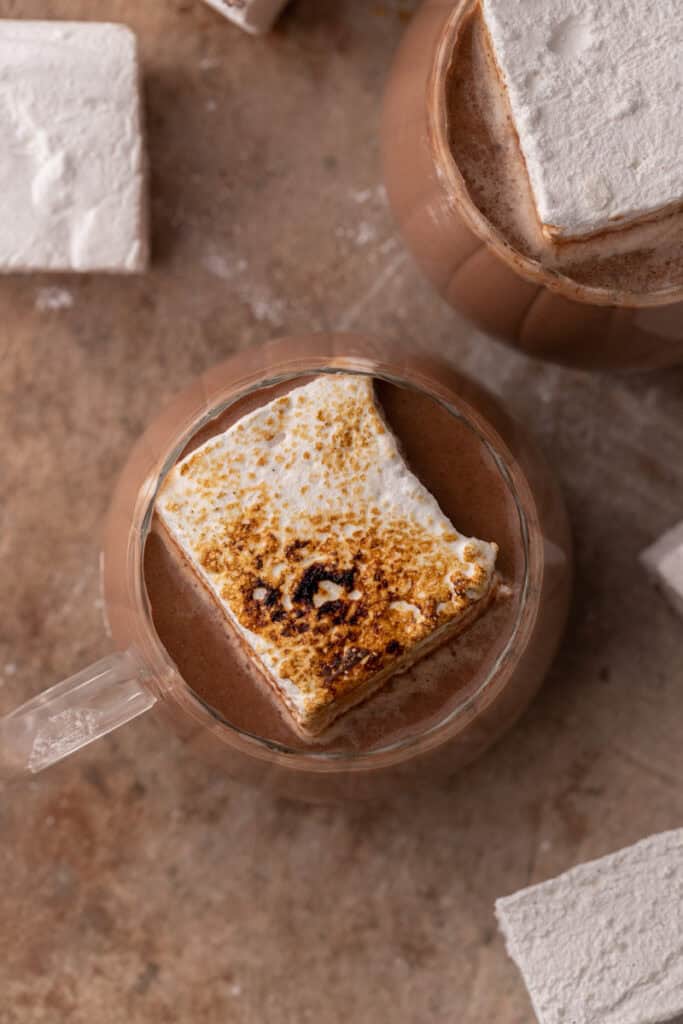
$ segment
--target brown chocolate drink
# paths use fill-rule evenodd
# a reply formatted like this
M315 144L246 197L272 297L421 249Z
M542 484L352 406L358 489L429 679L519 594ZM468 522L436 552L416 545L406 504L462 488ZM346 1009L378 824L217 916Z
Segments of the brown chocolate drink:
M683 286L683 212L678 211L647 222L608 231L584 240L553 243L544 237L536 212L526 168L518 143L505 91L495 67L481 10L477 5L470 13L458 37L447 80L446 90L451 151L472 199L481 212L515 251L538 262L544 269L564 276L577 284L638 295L655 293Z
M379 401L413 471L437 499L444 512L464 533L492 540L499 544L498 571L505 584L493 606L463 635L448 641L439 650L417 662L410 670L392 678L387 685L364 704L345 715L312 744L296 732L280 704L195 575L184 565L159 524L152 530L145 547L145 581L156 631L185 681L204 702L229 723L246 732L297 749L367 751L413 735L442 720L466 692L475 691L493 669L516 625L526 557L517 505L496 464L494 456L472 428L422 392L378 381L375 385ZM195 436L187 452L223 430L252 409L304 382L300 379L277 387L263 389L236 404Z

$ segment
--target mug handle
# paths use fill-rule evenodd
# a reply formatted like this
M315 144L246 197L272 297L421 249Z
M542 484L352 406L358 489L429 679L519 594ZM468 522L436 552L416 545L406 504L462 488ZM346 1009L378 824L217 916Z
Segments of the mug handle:
M0 719L0 781L37 773L68 756L145 712L155 704L156 698L143 683L145 672L132 650L121 653L114 653L41 693Z

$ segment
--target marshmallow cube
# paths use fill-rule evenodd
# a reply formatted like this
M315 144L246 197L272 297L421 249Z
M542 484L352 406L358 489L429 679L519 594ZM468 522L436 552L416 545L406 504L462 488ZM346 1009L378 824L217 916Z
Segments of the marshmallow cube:
M205 0L210 6L247 31L253 34L262 34L268 32L289 0Z
M131 31L122 25L111 24L1 20L0 25L0 185L4 211L0 221L0 271L99 271L132 272L144 270L148 260L144 150L136 41Z
M524 977L539 1024L677 1024L683 1019L683 828L651 837L619 852L575 868L553 880L526 889L496 902L496 912L510 954Z

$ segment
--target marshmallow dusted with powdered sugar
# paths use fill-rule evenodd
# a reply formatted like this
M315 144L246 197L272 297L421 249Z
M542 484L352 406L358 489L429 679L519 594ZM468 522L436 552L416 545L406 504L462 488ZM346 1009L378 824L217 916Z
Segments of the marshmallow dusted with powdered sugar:
M124 26L111 24L2 20L0 26L0 190L5 213L0 219L0 271L105 271L128 272L144 270L147 260L145 170L135 35Z
M661 1024L683 1020L683 828L651 837L621 851L573 869L559 877L497 901L496 912L510 955L523 975L539 1024Z
M544 234L559 239L586 236L633 221L651 218L683 204L683 12L679 0L481 0L497 64L507 93Z
M641 560L647 570L675 609L683 616L683 521L675 527L662 536L659 540L641 554Z
M288 2L288 0L204 0L207 4L247 31L253 34L260 34L268 32L273 26L277 18Z

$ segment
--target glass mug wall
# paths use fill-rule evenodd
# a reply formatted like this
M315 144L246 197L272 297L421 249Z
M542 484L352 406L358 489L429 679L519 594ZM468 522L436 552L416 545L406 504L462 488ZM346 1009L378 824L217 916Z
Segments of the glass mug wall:
M228 773L294 797L324 799L388 795L407 782L447 774L478 755L513 723L540 685L558 645L566 617L571 575L570 540L563 502L548 469L529 438L487 393L447 365L414 356L371 338L339 334L290 338L238 355L198 378L157 418L132 451L114 496L106 534L103 581L107 615L118 652L47 691L0 721L0 778L35 773L143 712L153 709L195 749ZM167 473L182 456L250 411L320 374L341 372L370 375L381 406L411 466L461 532L497 541L505 595L466 632L423 659L313 742L301 740L254 677L255 669L235 653L234 639L214 615L207 615L203 588L189 585L162 541L154 515L154 500Z
M683 363L683 210L650 224L618 230L584 242L555 245L543 239L535 212L524 164L489 50L478 0L426 0L408 29L396 59L385 96L382 135L385 177L389 198L403 236L424 272L446 301L486 331L529 354L584 368L645 369Z

